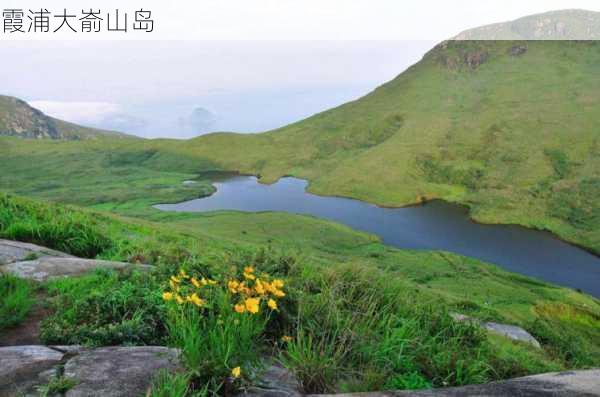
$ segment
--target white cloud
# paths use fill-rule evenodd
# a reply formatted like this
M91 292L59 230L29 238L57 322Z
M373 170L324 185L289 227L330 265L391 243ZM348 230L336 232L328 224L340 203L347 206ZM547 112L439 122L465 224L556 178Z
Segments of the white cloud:
M119 114L121 111L120 105L114 103L100 102L69 102L57 101L40 100L36 101L29 101L29 104L33 107L40 110L50 116L60 119L77 123L94 125L100 123L104 120Z

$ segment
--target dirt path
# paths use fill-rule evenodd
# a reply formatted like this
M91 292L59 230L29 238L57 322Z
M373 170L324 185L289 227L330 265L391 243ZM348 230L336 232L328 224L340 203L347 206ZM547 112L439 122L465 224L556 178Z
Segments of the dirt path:
M41 321L50 315L50 311L46 305L46 300L47 296L45 292L41 291L36 294L35 300L36 302L25 320L17 326L0 332L0 346L42 345L40 339L40 325Z

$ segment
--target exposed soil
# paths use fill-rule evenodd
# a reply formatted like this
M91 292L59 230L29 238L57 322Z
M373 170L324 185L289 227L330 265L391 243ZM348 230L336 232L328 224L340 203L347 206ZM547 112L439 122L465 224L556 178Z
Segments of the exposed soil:
M40 325L41 321L50 315L50 311L45 304L46 298L45 292L38 292L36 295L36 302L25 320L17 326L0 332L0 346L40 345L42 344L40 340Z

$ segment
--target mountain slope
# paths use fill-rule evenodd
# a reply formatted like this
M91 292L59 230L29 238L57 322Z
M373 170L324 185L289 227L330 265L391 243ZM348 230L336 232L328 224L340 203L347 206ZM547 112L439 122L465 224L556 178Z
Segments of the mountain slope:
M596 40L600 39L600 12L572 9L574 10L565 10L555 11L529 16L512 21L480 27L462 32L454 39L461 40Z
M41 139L43 138L60 139L88 139L100 136L122 137L127 135L119 132L107 131L85 127L53 118L30 106L25 102L17 98L6 96L0 96L0 135L7 135Z
M442 43L425 56L423 60L393 80L363 98L276 131L255 135L217 134L200 137L189 142L162 145L162 149L211 160L226 168L261 175L267 183L287 174L309 179L311 192L352 197L388 206L402 206L435 197L471 205L475 219L488 222L515 223L551 230L568 239L600 251L600 130L600 42L529 42L455 41Z
M475 220L491 223L511 223L549 230L570 241L600 253L600 137L600 43L563 41L452 41L440 44L415 65L396 78L363 98L277 130L260 134L212 134L187 141L167 140L96 140L90 143L26 142L0 139L0 151L7 160L0 181L3 188L49 198L67 198L76 204L81 198L81 183L90 183L90 196L96 204L144 197L152 202L151 186L156 175L191 175L214 169L229 170L260 175L262 182L269 183L287 175L308 179L310 192L351 197L386 206L402 206L437 198L469 205ZM48 171L53 165L72 174L82 175L80 179L58 177L55 189L48 187ZM96 194L98 181L118 185L112 200ZM169 196L171 202L189 197L175 189ZM30 167L34 157L45 163L44 170ZM139 188L126 181L138 175Z

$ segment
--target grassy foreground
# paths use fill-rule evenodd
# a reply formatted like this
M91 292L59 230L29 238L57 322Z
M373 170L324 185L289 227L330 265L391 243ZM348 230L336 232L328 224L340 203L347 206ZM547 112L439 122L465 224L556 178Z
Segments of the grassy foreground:
M296 374L307 392L348 391L435 387L476 383L539 372L600 365L600 302L586 295L532 280L468 258L447 253L402 251L383 246L372 236L314 218L282 214L252 214L222 213L209 215L155 214L152 220L133 219L76 208L38 202L9 195L0 195L0 237L39 243L79 255L154 264L158 269L151 274L100 272L76 279L54 281L45 285L52 315L42 323L42 337L46 343L101 345L126 344L169 344L183 349L186 372L174 377L160 376L153 395L185 396L227 393L254 383L264 356L278 360ZM447 313L451 312L459 312L483 319L522 325L543 343L540 350L490 334L467 324L455 323ZM262 294L255 278L271 284ZM229 283L245 281L244 288Z

